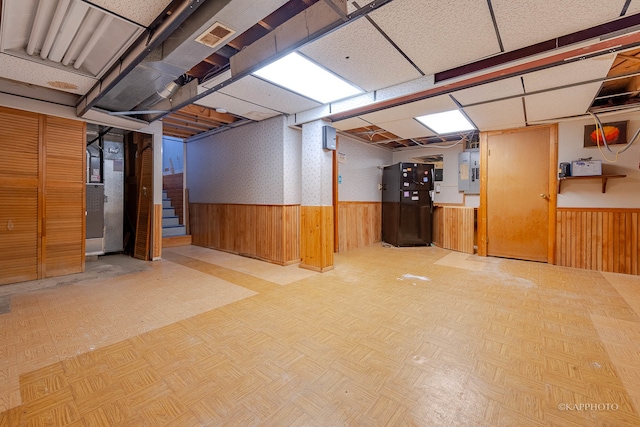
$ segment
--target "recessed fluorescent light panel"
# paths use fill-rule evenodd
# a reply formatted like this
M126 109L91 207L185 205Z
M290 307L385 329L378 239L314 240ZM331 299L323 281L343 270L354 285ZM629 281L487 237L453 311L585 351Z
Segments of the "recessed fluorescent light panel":
M268 65L253 73L256 76L287 89L324 104L362 93L362 90L323 68L299 54L294 52Z
M474 125L458 110L451 110L451 111L421 116L415 118L420 122L434 131L439 134L444 134L467 131L476 129Z

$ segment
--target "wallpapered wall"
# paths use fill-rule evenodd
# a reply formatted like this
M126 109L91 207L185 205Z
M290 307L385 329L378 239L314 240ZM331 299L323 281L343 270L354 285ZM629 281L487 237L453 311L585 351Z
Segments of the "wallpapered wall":
M301 157L302 131L298 129L294 129L284 126L284 133L283 157L284 165L284 175L283 179L284 183L284 204L301 204Z
M325 124L320 120L309 123L303 125L302 136L302 191L301 202L303 206L329 206L333 205L333 177L332 170L333 155L332 151L322 149L322 126Z
M285 204L284 163L285 149L290 161L296 156L294 145L295 138L291 136L285 139L285 118L281 116L252 124L243 126L205 138L187 143L187 183L190 193L190 202L195 203L267 204ZM293 200L296 192L291 183L287 183L287 199Z
M624 174L628 177L609 180L605 194L601 194L601 181L597 179L566 181L562 185L562 192L558 196L557 207L595 207L618 208L640 208L640 141L635 142L633 146L619 156L617 162L613 163L605 161L597 147L584 148L584 126L593 124L593 120L581 120L577 121L559 123L558 136L558 162L566 162L591 157L595 160L602 160L603 174ZM600 117L604 125L609 122L628 121L627 132L628 141L640 127L640 113L628 113L624 114ZM610 160L615 159L615 154L602 149ZM614 152L624 147L624 145L611 145Z
M338 193L339 201L350 201L381 202L381 191L377 188L382 181L382 171L379 167L391 164L393 160L392 151L366 144L344 136L339 135L338 152L344 154L345 163L338 163L338 173L341 178L341 182L338 186Z

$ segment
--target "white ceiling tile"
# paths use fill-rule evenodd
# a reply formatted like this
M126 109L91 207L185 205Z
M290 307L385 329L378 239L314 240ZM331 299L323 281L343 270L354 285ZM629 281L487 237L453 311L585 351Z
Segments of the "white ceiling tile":
M519 97L511 99L487 103L470 107L465 107L464 110L480 131L484 131L506 129L522 127L526 124L525 119L522 98Z
M80 95L86 94L97 81L92 78L58 68L51 67L38 62L35 62L2 53L0 53L0 77L8 79L59 90Z
M215 92L197 101L196 104L215 109L216 108L224 108L230 113L258 121L279 115L281 113L255 104L223 94L219 92Z
M435 134L426 127L416 120L412 118L406 119L383 123L379 123L378 126L402 138L417 138L421 137L434 136Z
M348 119L337 121L332 123L332 126L337 129L342 131L354 129L364 127L372 125L364 120L358 117L354 117Z
M354 22L339 29L302 48L301 52L330 70L347 80L368 91L384 88L421 77L420 73L400 54L367 19L359 19Z
M456 67L499 52L499 45L487 2L483 0L445 0L441 1L405 0L391 2L368 14L381 28L426 75Z
M585 114L599 90L602 83L598 82L577 86L526 96L525 100L527 119L530 122L553 119Z
M383 123L416 117L427 114L436 113L456 109L457 106L448 95L443 95L390 108L363 115L362 118L374 124Z
M164 10L171 2L171 0L92 0L92 3L144 26L149 26Z
M564 0L553 2L546 0L527 0L523 1L503 0L491 0L499 31L505 50L510 51L562 36L618 18L625 3L624 0L597 1L589 0Z
M625 16L627 16L635 14L640 12L640 0L631 0L630 4L625 14Z
M261 20L280 7L285 4L288 0L231 0L216 16L217 20L227 25L230 25L237 29L239 28L243 31L251 27L257 22Z
M614 54L600 56L595 58L572 62L568 64L558 66L530 73L523 76L525 89L527 93L593 80L600 79L604 79L607 75L615 58Z
M454 92L452 94L456 100L463 105L467 105L482 102L524 94L522 83L520 76L506 79L480 85Z
M297 112L304 111L320 106L321 104L304 97L296 94L253 76L249 75L235 82L224 88L220 89L220 92L270 109L285 113L292 114Z

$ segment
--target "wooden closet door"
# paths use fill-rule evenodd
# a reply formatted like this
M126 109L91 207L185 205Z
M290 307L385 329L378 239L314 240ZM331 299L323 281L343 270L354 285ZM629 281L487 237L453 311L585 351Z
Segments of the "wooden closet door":
M46 116L44 137L45 163L44 173L45 201L45 226L43 232L43 261L44 277L51 277L84 271L85 251L85 152L86 130L83 122Z
M0 171L0 285L22 281L37 279L39 274L39 229L38 202L39 174L40 160L39 156L40 126L40 117L36 114L0 108Z

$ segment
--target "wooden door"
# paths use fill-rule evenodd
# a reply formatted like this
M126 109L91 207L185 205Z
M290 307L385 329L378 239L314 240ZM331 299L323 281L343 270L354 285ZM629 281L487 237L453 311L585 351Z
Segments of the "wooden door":
M43 236L43 255L42 262L44 271L43 277L51 277L84 271L85 253L85 165L86 159L85 152L86 130L83 122L47 116L45 122L44 143L45 173L44 186L46 195L45 200L45 220Z
M556 126L541 126L506 132L491 132L483 135L484 185L481 202L486 210L485 223L486 229L485 242L487 255L535 261L552 262L554 257L555 211L556 194L555 177L557 150Z
M37 279L39 275L39 254L40 250L39 231L41 224L39 220L39 201L42 195L39 191L40 146L40 117L36 114L0 108L0 171L0 284L4 284Z
M145 136L138 145L139 149L138 153L139 167L138 199L135 242L134 253L134 257L139 259L146 260L150 260L151 236L151 218L153 206L153 161L152 142L151 138Z

